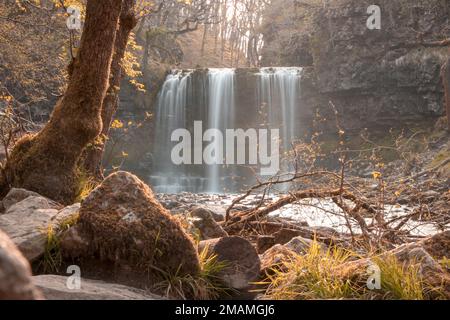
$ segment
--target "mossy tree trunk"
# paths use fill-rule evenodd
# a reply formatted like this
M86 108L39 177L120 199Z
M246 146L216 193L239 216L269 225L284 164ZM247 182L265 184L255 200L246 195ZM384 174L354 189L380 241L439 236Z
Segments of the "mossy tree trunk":
M449 57L447 61L444 65L442 69L442 73L441 74L444 87L445 97L445 104L447 117L448 127L449 132L450 130L450 51L449 53Z
M119 28L116 35L113 58L111 66L111 71L109 87L103 102L101 115L102 119L102 129L101 133L91 147L87 148L83 157L83 166L87 174L100 180L104 178L103 176L102 161L106 143L106 137L108 137L112 119L118 107L118 98L120 87L120 83L123 77L123 70L122 63L126 50L129 37L131 32L137 24L137 20L134 13L135 0L124 0L119 21Z
M73 65L73 72L70 78L67 89L63 97L56 106L47 125L36 135L24 137L16 144L4 169L0 184L0 193L4 194L12 187L19 187L31 190L63 203L69 203L74 199L79 191L77 163L85 147L99 135L102 129L101 110L108 86L114 45L123 0L88 0L86 7L86 19L81 39L79 53Z

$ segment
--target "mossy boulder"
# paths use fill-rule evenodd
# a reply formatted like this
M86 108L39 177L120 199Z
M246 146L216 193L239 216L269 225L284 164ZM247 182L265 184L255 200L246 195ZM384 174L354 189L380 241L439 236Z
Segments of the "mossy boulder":
M111 175L86 198L81 205L79 222L76 227L79 234L88 244L82 256L93 257L98 260L104 265L114 266L115 272L123 273L124 269L128 273L145 280L141 285L148 286L160 276L175 275L180 276L188 274L195 275L200 272L199 259L195 245L180 225L170 214L155 198L152 190L135 176L126 172L118 172ZM67 255L67 251L62 253Z

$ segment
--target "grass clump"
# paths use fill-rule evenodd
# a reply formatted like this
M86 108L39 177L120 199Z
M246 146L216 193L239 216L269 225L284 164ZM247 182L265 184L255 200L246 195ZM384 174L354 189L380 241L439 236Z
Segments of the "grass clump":
M233 291L231 288L226 287L218 275L229 265L226 262L218 260L217 255L213 255L209 254L209 248L206 247L200 252L199 257L201 270L198 275L186 275L180 276L178 272L174 274L170 274L162 270L158 269L164 280L158 283L154 287L155 290L164 294L167 298L188 300L186 299L203 300L214 300L224 296L230 295Z
M381 258L375 258L374 260L381 270L381 291L382 299L393 300L424 300L427 289L427 285L422 278L419 264L415 262L411 262L406 265L405 263L400 263L394 255Z
M60 242L59 238L55 229L52 225L49 225L46 231L47 239L44 254L40 263L40 269L45 273L58 273L60 268L62 264L62 257L60 249Z
M265 281L259 284L269 285L266 294L266 298L276 300L303 300L345 298L354 296L355 292L349 280L342 279L333 275L335 268L350 260L354 255L352 252L335 247L324 251L318 242L314 241L305 255L297 255L293 258L283 263L283 268L278 266L273 268Z
M82 202L98 185L98 184L97 180L93 177L89 175L82 170L79 170L78 177L78 191L74 201L76 203Z
M79 218L79 214L78 212L74 214L67 217L62 220L55 226L50 224L45 231L46 235L46 243L44 253L42 258L39 263L38 268L44 273L58 273L63 262L63 260L60 248L60 236L62 232L67 230L78 222Z
M422 278L420 262L412 261L405 263L399 262L395 256L377 256L370 260L364 259L357 254L345 249L335 247L323 250L315 240L305 255L297 255L289 260L282 263L283 267L277 266L272 269L265 281L258 283L267 287L264 299L283 300L356 299L371 300L375 299L398 300L423 300L440 294L441 288L433 288ZM367 286L369 276L367 268L370 261L376 264L380 270L381 289L370 290ZM340 271L344 270L354 258L359 258L366 262L359 265L348 274L344 275Z
M439 262L442 267L447 270L450 271L450 259L446 257L443 257Z

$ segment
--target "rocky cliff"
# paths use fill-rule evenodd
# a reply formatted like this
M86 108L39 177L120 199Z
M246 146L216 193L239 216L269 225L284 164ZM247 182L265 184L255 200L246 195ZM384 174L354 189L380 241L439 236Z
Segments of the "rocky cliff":
M399 126L399 121L406 125L433 119L444 114L443 101L443 90L440 78L440 69L450 49L442 40L450 38L450 0L419 0L415 1L397 0L380 0L376 3L381 9L381 30L368 30L367 21L370 16L367 12L368 7L375 3L365 0L344 0L328 1L306 0L274 0L267 10L263 29L265 44L263 51L263 66L291 65L308 67L304 78L303 90L309 118L314 116L316 107L325 118L330 116L329 100L333 102L339 110L343 126L348 130Z

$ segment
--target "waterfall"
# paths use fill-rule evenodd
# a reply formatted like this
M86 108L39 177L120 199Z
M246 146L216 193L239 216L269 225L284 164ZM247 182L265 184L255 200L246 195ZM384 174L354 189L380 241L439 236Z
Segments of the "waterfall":
M298 117L297 113L298 105L298 101L300 94L300 81L302 68L291 67L289 68L261 68L259 75L258 94L259 106L265 106L267 109L269 126L279 126L281 135L282 143L284 151L290 150L293 142L297 139L299 130L296 120Z
M210 69L208 73L208 93L209 97L208 102L208 113L209 111L208 123L210 129L217 129L224 134L226 129L233 128L234 120L235 98L234 90L235 76L235 71L232 69ZM219 159L219 155L215 153L215 164L208 166L208 192L218 193L223 192L224 187L221 183L221 179L220 175L221 171L221 164L223 161L223 154L221 159ZM216 150L223 149L222 143L215 136L213 143Z
M188 86L192 72L175 71L168 75L164 84L159 93L155 110L155 131L153 142L153 160L154 164L153 169L156 174L150 177L152 183L158 192L171 193L177 193L191 188L185 175L185 168L172 164L170 157L170 153L171 135L174 130L186 127L186 108L188 93Z
M248 129L261 127L261 117L259 111L262 105L267 112L266 127L280 130L280 139L282 139L282 149L290 151L292 142L299 138L299 117L301 68L263 68L256 72L251 69L245 70L219 69L175 71L168 75L164 84L159 93L154 110L154 128L152 152L153 165L150 181L156 192L168 193L191 192L207 192L211 193L238 192L244 187L244 183L251 184L254 180L253 174L246 167L224 164L225 150L224 146L226 129ZM174 165L171 158L171 150L177 143L171 141L172 132L177 129L186 129L195 137L194 121L202 121L203 133L210 131L210 137L200 145L205 150L221 150L217 152L205 153L210 155L210 163L181 165ZM208 129L218 129L213 131Z

